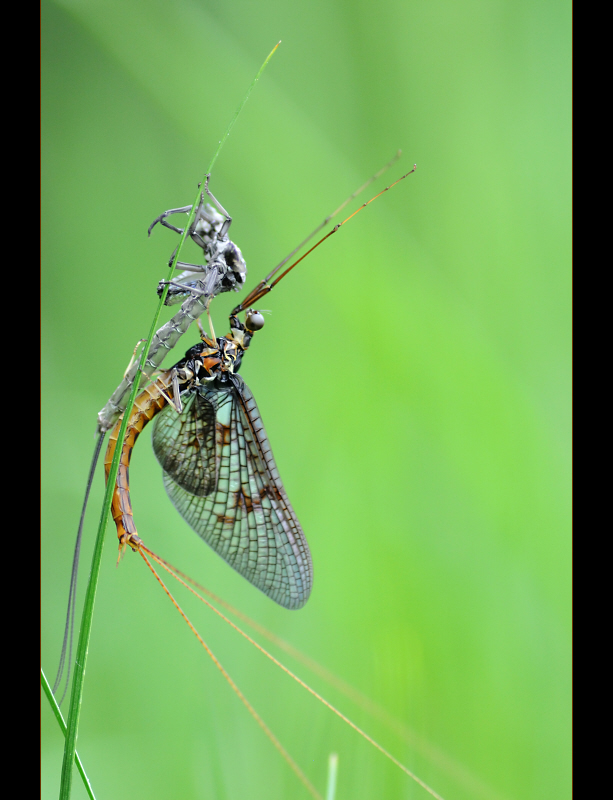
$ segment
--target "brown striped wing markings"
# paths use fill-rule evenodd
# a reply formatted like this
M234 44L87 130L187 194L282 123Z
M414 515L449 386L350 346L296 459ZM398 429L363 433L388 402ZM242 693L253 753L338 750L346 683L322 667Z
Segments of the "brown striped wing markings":
M174 462L181 465L178 481L172 470L164 469L164 484L171 501L190 526L231 566L254 585L282 606L293 609L303 606L310 594L312 583L312 560L306 539L283 487L257 405L250 390L239 376L232 376L232 382L222 389L210 386L197 386L182 396L185 406L180 416L170 406L157 416L154 426L154 450L162 466L170 461L156 450L157 428L163 429L168 437L176 430L200 431L200 436L190 440L188 436L181 458L176 457ZM203 482L185 480L191 464L198 473L206 461L209 476L215 475L207 494L188 491L190 486L202 486ZM206 441L208 459L203 457L201 441ZM215 426L210 425L211 408L214 412ZM177 422L184 416L193 417L189 422ZM204 421L192 419L204 414ZM199 395L199 401L192 400L192 395ZM175 419L165 423L173 414Z

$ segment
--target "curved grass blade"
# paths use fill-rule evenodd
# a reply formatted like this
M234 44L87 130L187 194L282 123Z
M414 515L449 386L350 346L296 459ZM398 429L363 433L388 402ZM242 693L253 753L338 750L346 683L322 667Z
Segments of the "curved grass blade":
M59 706L63 701L69 685L72 657L77 583L78 571L83 528L87 505L97 463L105 435L105 433L100 433L96 442L94 453L90 467L74 550L68 601L63 641L57 675L52 689L54 696L59 688L65 671L65 685L59 701Z
M43 670L41 669L41 685L48 700L64 736L66 736L66 724L54 696ZM75 761L78 770L82 778L87 793L91 800L95 800L95 796L88 777L87 776L80 758L77 752L75 752Z

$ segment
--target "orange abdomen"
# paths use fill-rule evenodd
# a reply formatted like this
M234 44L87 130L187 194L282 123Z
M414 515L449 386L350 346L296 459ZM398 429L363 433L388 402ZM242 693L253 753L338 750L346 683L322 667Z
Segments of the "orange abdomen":
M160 383L168 397L172 397L172 389L169 370L159 376L156 383L149 385L137 396L129 418L123 443L112 501L112 515L117 527L117 532L121 545L130 543L130 538L137 535L132 510L129 492L129 464L133 447L140 433L147 423L169 403L160 391ZM111 433L105 457L105 477L107 481L118 438L123 415L118 420Z

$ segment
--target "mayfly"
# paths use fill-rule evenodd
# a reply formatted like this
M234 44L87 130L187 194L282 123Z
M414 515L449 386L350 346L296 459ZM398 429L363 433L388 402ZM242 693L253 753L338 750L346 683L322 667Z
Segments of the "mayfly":
M209 433L191 449L185 449L182 455L183 463L191 465L209 476L187 487L181 485L182 477L179 481L173 480L173 468L165 472L165 483L173 501L180 512L202 537L223 557L257 586L279 602L293 608L299 608L306 600L311 587L312 566L304 534L287 499L269 448L267 436L265 440L266 453L270 453L270 460L262 459L260 439L252 439L249 444L252 464L260 476L261 484L255 493L256 507L251 509L247 504L247 496L252 497L251 482L247 493L241 491L236 497L240 498L238 507L232 510L234 514L233 523L244 532L251 528L252 533L260 532L274 535L275 525L281 539L266 538L259 542L249 544L248 551L244 552L245 540L237 540L227 541L232 514L224 514L228 519L223 520L217 519L217 526L211 525L213 513L219 515L221 507L227 508L230 491L237 493L239 487L219 480L221 467L227 467L218 460L221 454L217 442L217 428L214 437L212 426L208 429L205 422L198 417L198 409L216 407L207 398L195 400L196 393L200 398L202 393L200 373L191 376L179 370L191 369L188 364L179 362L174 369L159 375L155 384L146 388L138 399L130 418L130 426L122 450L122 466L116 482L114 500L115 521L124 526L118 532L121 539L127 534L122 543L123 549L129 543L130 536L137 536L131 512L127 470L132 448L140 430L171 399L174 406L182 412L179 419L174 419L174 432L187 430L187 414L192 414L192 423L202 435L203 426ZM167 353L173 348L192 323L209 310L210 303L214 296L224 291L234 290L239 291L244 284L246 276L246 266L240 250L227 236L232 220L230 216L211 193L208 186L210 176L207 176L196 212L187 235L203 249L205 265L197 265L179 262L177 266L183 269L183 273L177 276L168 288L166 305L183 301L179 311L164 325L154 335L147 359L140 375L137 364L130 365L121 382L98 416L98 438L88 478L87 487L78 529L71 575L68 608L60 661L53 691L56 692L64 675L66 679L62 700L68 687L69 670L64 670L71 662L78 564L85 512L96 464L106 433L122 415L134 380L144 381L158 369ZM257 325L261 328L264 320L261 314L254 312L251 306L268 292L300 261L359 211L391 187L388 187L362 206L342 223L336 226L284 272L269 283L293 256L301 249L361 192L391 166L400 157L400 150L393 159L347 198L333 213L329 215L261 281L242 303L234 309L230 319L231 331L237 331L238 340L233 333L223 341L215 338L211 323L211 337L207 343L203 338L203 350L196 358L203 356L204 349L217 350L217 356L228 354L228 343L236 347L233 369L222 368L224 361L220 357L220 363L215 369L222 374L218 382L226 384L227 391L222 390L214 394L217 400L225 399L223 414L233 409L242 418L234 422L234 430L238 436L239 425L243 427L251 409L245 403L246 392L250 393L246 386L242 398L238 396L242 383L236 372ZM292 574L297 582L288 590L289 583L283 583L283 591L276 583L280 576L270 573L270 567L264 569L262 559L267 551L270 558L286 558L286 562L275 564L275 569L287 573L281 580L289 581ZM182 234L181 229L170 224L166 219L171 215L191 212L191 205L168 210L156 218L149 228L149 234L157 223ZM159 436L156 452L165 466L170 438L164 441ZM139 408L144 402L152 416L139 418L137 427L132 426ZM243 310L248 311L243 332L236 315ZM293 561L296 557L291 547L296 546L302 563L297 568ZM187 393L184 413L182 407L181 390ZM204 201L204 192L210 197L215 208ZM239 437L235 443L247 448L246 441ZM214 484L210 476L213 460L215 464ZM252 556L257 553L256 562L250 563L246 552ZM154 431L162 430L166 423L158 422ZM171 386L164 388L164 381L171 375ZM154 402L151 393L157 391L156 386L161 391ZM225 421L227 427L228 418L220 417L219 422L220 428ZM196 460L196 449L206 457ZM248 449L242 449L243 457L246 464ZM209 372L201 382L206 386L206 377L214 378ZM196 486L196 493L190 494L190 487ZM187 361L195 356L188 350ZM126 520L123 525L124 506L127 512ZM163 282L158 283L158 293L162 290ZM212 502L214 498L220 498L217 506ZM242 557L238 553L236 548L242 548ZM172 416L168 410L168 421L172 421ZM239 326L232 328L235 319ZM274 497L277 491L282 500ZM198 366L198 373L206 365ZM259 418L254 399L253 406ZM279 542L284 546L279 552ZM181 383L180 377L188 378ZM221 492L228 492L222 498ZM257 565L257 555L261 561ZM213 456L213 443L216 452ZM133 538L132 543L136 544L137 540ZM215 485L215 494L211 491Z
M274 601L290 610L302 607L312 591L313 567L307 541L283 486L254 396L237 372L256 332L264 327L264 318L256 306L296 265L366 206L416 170L416 166L369 200L315 243L306 253L277 275L289 260L357 194L388 167L384 168L352 195L273 270L230 313L230 334L216 338L208 311L214 295L242 286L247 271L239 249L226 237L231 219L209 191L207 174L204 188L223 216L205 202L200 192L195 218L192 206L167 211L154 221L195 239L205 252L205 267L181 263L185 273L167 284L173 288L173 296L189 295L176 319L186 330L193 318L183 312L191 297L201 298L210 323L210 336L200 327L201 341L170 369L159 372L136 398L136 381L146 380L146 374L133 377L128 418L118 420L111 434L105 460L107 499L118 531L120 558L128 547L141 554L162 587L253 716L314 796L318 794L216 659L156 573L145 554L164 564L143 542L137 533L131 506L128 469L135 441L146 424L153 419L153 450L162 468L165 488L177 510L190 525L225 561ZM67 622L55 692L65 661L67 637L72 641L76 573L83 512L75 550ZM418 782L426 785L346 717L290 672L289 674ZM169 214L189 212L190 228L182 232L165 222ZM83 670L76 672L71 700L71 717L80 700ZM76 743L76 728L73 724L72 749L65 752L62 779L71 772ZM85 502L104 435L108 427L100 426ZM160 283L157 291L168 292L169 288ZM102 537L100 533L96 544L100 553ZM114 475L112 490L108 484L110 474ZM113 417L122 410L117 404ZM147 349L140 355L143 365ZM175 265L176 251L170 262Z
M260 282L230 314L230 334L220 337L208 336L201 327L201 342L193 347L170 369L162 372L138 396L127 424L111 508L122 553L128 546L137 552L142 544L135 525L130 501L128 467L135 441L146 424L153 419L153 450L163 470L165 490L182 517L226 562L274 601L291 610L302 607L311 593L313 574L311 557L307 541L282 484L255 399L238 372L255 333L264 327L264 316L254 307L288 272L360 210L412 172L415 167L336 226L275 279L271 280L292 256L294 251ZM179 293L203 291L195 286L188 270L172 286ZM119 436L120 420L112 431L105 459L107 478ZM213 278L208 272L205 279L211 297L215 285L225 290L219 270ZM191 206L166 212L156 220L164 223L167 214L191 211ZM298 249L327 223L328 217ZM238 314L245 313L245 323L240 322Z

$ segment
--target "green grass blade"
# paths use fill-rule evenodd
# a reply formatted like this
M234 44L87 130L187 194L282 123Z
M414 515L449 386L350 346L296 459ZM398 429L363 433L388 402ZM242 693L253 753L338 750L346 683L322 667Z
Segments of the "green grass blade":
M58 704L42 668L41 669L41 685L49 702L52 709L64 736L66 736L67 727ZM77 752L75 752L75 761L79 772L81 776L86 790L91 800L95 800L95 796L90 782L87 776L80 758Z
M328 773L327 786L325 800L335 800L338 763L338 755L335 753L331 753L328 762Z
M114 487L122 448L117 445L108 478L95 544L83 611L75 661L72 687L68 717L60 789L60 800L69 800L71 792L73 768L76 752L76 744L82 699L84 679L95 600L105 533L111 506ZM256 83L280 43L279 42L267 57L250 86L228 127L207 169L209 173L238 116ZM144 368L151 344L168 290L167 283L160 297L152 322L148 338L142 350L139 364L140 368ZM187 238L190 227L199 202L200 186L174 257L170 265L167 281L171 280L182 248ZM140 381L135 379L123 417L117 443L124 441L128 421L136 396L139 390Z
M209 165L207 172L207 174L211 172L214 164L219 154L233 127L235 122L247 101L252 91L268 63L280 45L280 40L267 57L250 85L244 98L235 113L227 128Z

